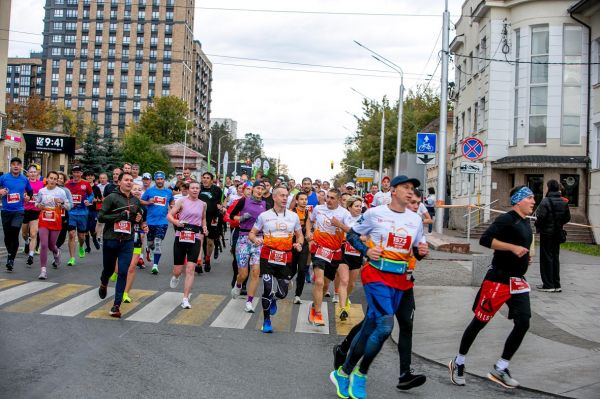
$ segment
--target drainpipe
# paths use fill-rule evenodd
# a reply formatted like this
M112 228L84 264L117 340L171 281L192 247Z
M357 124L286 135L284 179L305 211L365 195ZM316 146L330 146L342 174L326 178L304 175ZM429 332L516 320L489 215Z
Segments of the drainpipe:
M573 11L569 11L570 17L587 28L588 34L588 46L587 77L587 112L586 131L587 135L586 142L586 156L589 160L590 154L590 142L591 136L590 127L590 121L591 117L590 113L591 109L591 27L587 24L573 15ZM586 218L589 213L589 205L590 201L589 196L589 185L591 170L588 160L588 163L585 183L586 203Z

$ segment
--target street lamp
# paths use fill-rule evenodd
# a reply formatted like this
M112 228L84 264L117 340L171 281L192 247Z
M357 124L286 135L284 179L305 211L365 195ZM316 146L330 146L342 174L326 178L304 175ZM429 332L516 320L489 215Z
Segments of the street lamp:
M400 175L400 158L401 152L402 130L403 108L404 85L403 84L403 70L396 64L372 50L355 40L354 41L355 43L371 53L373 58L382 63L399 74L401 79L399 91L398 118L397 138L396 147L395 168L394 166L395 175Z

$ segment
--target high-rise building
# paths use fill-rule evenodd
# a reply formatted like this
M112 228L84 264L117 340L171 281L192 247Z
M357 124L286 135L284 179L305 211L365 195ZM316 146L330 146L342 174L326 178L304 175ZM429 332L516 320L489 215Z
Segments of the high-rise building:
M45 97L58 106L74 110L81 109L97 123L104 135L121 135L130 124L139 120L141 113L155 97L173 95L185 100L189 106L189 117L194 121L191 142L201 139L209 122L209 99L202 96L210 94L210 78L206 83L205 90L197 91L196 71L201 64L200 74L211 68L205 54L197 55L193 38L194 8L195 0L46 0L44 26L43 58L45 75L44 88ZM205 104L205 108L197 107L196 103ZM197 62L199 56L205 61Z
M42 77L43 71L41 58L9 58L8 61L6 80L6 102L16 102L25 103L30 96L43 96Z
M211 118L211 124L210 122L211 127L215 125L215 124L224 125L226 126L229 133L233 139L237 139L237 121L234 120L229 118Z

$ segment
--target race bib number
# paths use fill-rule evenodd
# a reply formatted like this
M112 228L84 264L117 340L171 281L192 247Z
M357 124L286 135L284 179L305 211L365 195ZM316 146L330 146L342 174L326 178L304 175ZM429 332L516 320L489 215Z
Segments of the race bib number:
M154 199L154 204L160 206L166 206L166 197L155 196Z
M82 201L82 195L74 194L72 195L73 199L73 203L76 204L80 204Z
M287 253L284 251L270 250L269 252L269 256L268 261L273 264L285 266L287 263Z
M532 291L531 290L529 283L524 279L523 278L511 277L510 280L510 294L517 294L524 293Z
M325 247L319 246L316 251L315 253L315 257L319 258L328 262L331 263L333 259L334 252L335 251Z
M127 234L131 234L131 230L132 226L130 221L120 221L115 223L114 224L114 232L117 233Z
M345 245L345 255L354 256L361 256L361 253L353 247L349 244L351 243L346 242Z
M213 218L211 221L211 225L212 227L216 227L218 224L218 218Z
M7 203L11 204L20 202L20 194L18 193L9 193L7 197Z
M54 211L48 210L44 210L41 212L42 216L42 221L51 222L56 222L57 218L56 212Z
M181 243L195 243L196 237L196 233L192 231L182 231L180 232L179 241Z
M402 236L389 232L388 239L386 245L387 248L392 248L397 251L408 252L412 243L412 239L411 236Z

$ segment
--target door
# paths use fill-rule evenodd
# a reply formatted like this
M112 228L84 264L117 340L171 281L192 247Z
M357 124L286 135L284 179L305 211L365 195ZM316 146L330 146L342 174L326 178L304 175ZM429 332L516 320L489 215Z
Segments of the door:
M544 175L526 175L526 183L529 188L533 191L535 200L536 206L537 207L541 201L544 195Z

